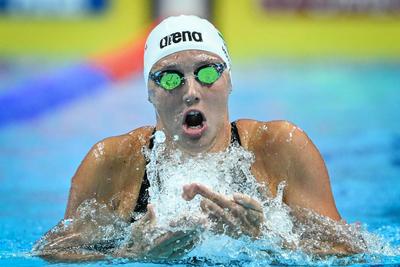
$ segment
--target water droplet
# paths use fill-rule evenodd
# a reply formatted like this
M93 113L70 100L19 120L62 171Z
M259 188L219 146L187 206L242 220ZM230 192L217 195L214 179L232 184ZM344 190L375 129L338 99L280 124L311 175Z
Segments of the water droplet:
M163 131L156 131L154 135L154 140L155 142L161 144L159 143L164 143L166 139L166 137Z

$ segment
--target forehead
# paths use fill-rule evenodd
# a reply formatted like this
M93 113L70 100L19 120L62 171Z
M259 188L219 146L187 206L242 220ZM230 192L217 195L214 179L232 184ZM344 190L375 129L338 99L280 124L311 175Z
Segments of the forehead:
M223 60L217 55L207 51L197 50L187 50L183 51L180 51L167 56L163 58L158 61L153 65L152 69L161 68L172 64L185 65L191 66L196 64L200 62L222 62Z

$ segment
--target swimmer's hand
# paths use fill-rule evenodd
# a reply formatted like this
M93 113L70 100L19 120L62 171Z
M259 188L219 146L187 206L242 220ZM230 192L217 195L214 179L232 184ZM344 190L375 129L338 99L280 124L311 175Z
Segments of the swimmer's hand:
M40 257L50 262L65 261L78 261L99 260L104 258L105 254L90 249L86 249L86 247L90 247L88 239L88 234L93 233L94 227L90 222L84 223L75 223L70 227L64 227L64 221L61 221L58 225L51 230L39 240L35 244L32 249L32 255Z
M176 259L181 257L194 248L199 238L199 233L197 229L185 231L168 232L161 234L157 234L156 215L153 207L150 203L147 207L147 213L138 221L134 225L132 229L132 240L118 250L113 256L124 257L149 260L170 259Z
M264 219L263 209L261 204L247 195L235 193L232 200L226 196L215 192L203 185L198 183L192 183L183 187L183 192L182 196L185 200L190 201L198 194L205 198L201 201L201 209L215 224L213 228L217 233L223 233L235 238L239 237L243 234L247 235L253 238L258 238L261 234L261 229Z

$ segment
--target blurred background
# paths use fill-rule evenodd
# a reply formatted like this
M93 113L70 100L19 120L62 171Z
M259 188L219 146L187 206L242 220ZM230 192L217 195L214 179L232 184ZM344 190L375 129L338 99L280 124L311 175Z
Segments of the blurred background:
M93 144L105 137L122 134L142 125L155 125L154 111L148 102L142 72L144 42L150 29L163 17L179 14L194 14L210 19L224 35L233 61L233 89L230 102L231 119L251 118L263 121L281 119L290 120L305 130L320 150L326 161L339 211L348 222L361 221L372 231L384 237L392 244L398 245L400 236L400 184L399 179L400 169L400 0L117 0L0 0L0 265L28 266L43 265L43 261L29 256L29 251L36 240L63 217L71 178L83 157Z

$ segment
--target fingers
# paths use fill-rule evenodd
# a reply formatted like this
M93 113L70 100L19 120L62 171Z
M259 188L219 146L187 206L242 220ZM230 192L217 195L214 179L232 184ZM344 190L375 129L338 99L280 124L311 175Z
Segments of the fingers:
M218 233L222 233L227 234L235 238L239 236L243 233L252 237L258 237L261 231L261 224L264 220L264 216L263 212L254 210L256 208L262 210L262 207L258 203L247 196L238 194L230 209L226 208L224 209L215 203L208 199L203 199L200 205L203 212L207 214L210 220L216 223L212 228Z
M205 213L209 215L211 219L217 222L219 221L222 222L228 226L232 228L235 228L236 223L236 219L234 218L233 214L230 213L225 211L225 210L215 203L207 199L205 199L200 203L201 208Z
M228 212L209 200L203 200L208 203L205 203L202 205L206 207L202 210L211 215L209 219L220 220L226 223L230 226L234 228L240 228L257 227L262 219L259 212L256 212L252 210L247 210L243 207L239 205L235 204L235 206Z
M238 193L233 194L233 198L234 202L233 203L230 199L223 195L215 192L211 190L205 186L201 184L196 183L192 183L183 187L184 192L182 196L185 200L191 200L198 194L214 202L223 208L234 209L236 205L234 203L238 204L242 206L247 209L252 209L259 212L263 212L263 208L261 204L247 195Z
M198 183L194 183L187 185L183 186L183 192L182 196L185 200L189 201L191 200L198 194L214 202L220 206L224 208L228 208L232 207L232 201L223 195L215 192L203 185Z
M255 225L258 226L262 223L264 222L264 214L259 212L257 212L253 210L248 210L246 218L250 223L251 225Z
M189 201L193 199L197 193L195 192L195 188L194 184L183 185L183 190L182 197L187 201Z
M225 234L230 236L234 238L238 238L242 233L249 236L253 237L257 237L260 231L257 225L251 224L244 214L246 213L238 213L238 216L234 216L234 213L223 209L214 203L207 199L204 199L201 204L202 210L208 215L211 220L216 223L212 226L213 231L220 234Z
M199 194L204 197L209 201L202 202L202 207L203 211L208 208L208 213L212 213L217 216L222 218L226 217L226 212L223 211L223 209L227 209L231 211L234 216L241 219L244 222L250 224L259 224L263 219L263 208L261 204L247 195L238 193L233 194L233 201L229 200L226 196L217 193L209 189L206 186L196 183L185 186L184 191L186 190L185 194L192 199L194 195ZM214 205L213 203L218 205L220 208ZM229 217L227 221L231 221Z
M259 212L263 212L263 208L261 204L257 201L253 199L249 196L244 194L236 193L234 195L233 193L233 198L236 203L248 209L251 209Z
M198 183L192 183L183 187L183 192L182 197L188 201L192 200L196 195L200 195L204 197L200 205L202 211L208 215L209 219L217 223L217 227L221 227L231 232L230 235L238 235L239 231L251 236L258 236L260 230L261 224L264 220L263 207L259 202L247 195L237 193L233 194L233 200L231 200L227 197L221 194L215 192L203 185Z
M264 221L264 219L263 208L261 204L247 195L236 193L233 196L235 202L245 208L245 209L242 213L245 217L247 219L245 220L249 222L249 225L257 226Z
M201 210L207 215L209 220L212 222L217 222L221 219L211 211L205 203L205 201L210 201L208 200L203 200L200 204ZM219 231L223 228L219 229L215 229L215 227L211 227L215 230L217 230L218 233L223 233L223 231Z

